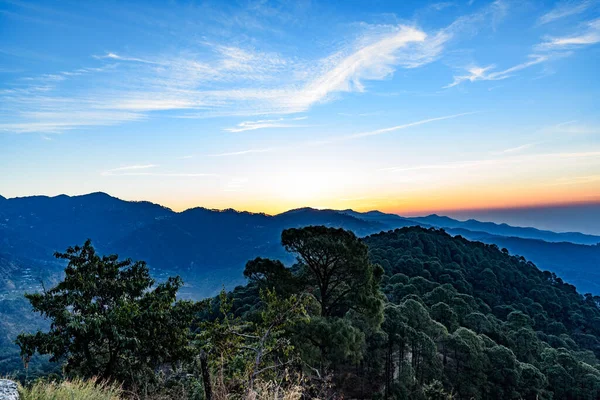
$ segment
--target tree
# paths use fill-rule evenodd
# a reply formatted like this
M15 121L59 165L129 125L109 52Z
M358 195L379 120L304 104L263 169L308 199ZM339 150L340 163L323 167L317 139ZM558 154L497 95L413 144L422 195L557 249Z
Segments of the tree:
M536 367L530 364L520 363L520 381L519 379L520 391L524 399L528 400L532 399L540 399L540 396L547 384L547 379Z
M379 283L384 269L369 262L367 246L358 239L352 232L341 229L328 228L323 226L310 226L299 229L287 229L282 232L282 245L289 251L297 255L300 268L308 284L315 287L313 294L320 305L322 317L342 317L351 309L368 316L373 317L381 323L383 305L382 296L379 291Z
M189 301L176 301L176 295L183 282L179 277L169 278L167 282L156 285L145 263L140 261L119 260L117 255L99 256L88 239L82 247L71 247L64 253L55 253L56 258L68 260L64 280L53 288L42 293L26 294L34 310L51 320L50 332L39 331L35 334L20 334L16 340L26 364L35 352L51 355L51 361L64 361L65 372L69 375L85 377L97 376L122 382L129 386L137 384L150 378L157 367L191 359L193 352L189 344L191 323L198 308L196 303Z
M496 345L485 350L487 357L488 363L486 372L489 386L488 392L491 398L504 399L512 399L518 397L517 393L520 377L520 371L519 364L513 352L505 346L500 345Z
M274 290L280 295L285 295L293 292L299 289L300 282L294 277L290 269L286 268L281 261L258 257L247 262L244 271L244 275L250 282L255 283L260 288L266 288L270 290Z
M229 299L224 289L219 296L220 310L219 317L213 321L205 321L201 324L202 330L198 337L202 353L210 355L221 385L226 389L236 391L241 387L245 389L248 396L253 393L255 381L266 376L275 377L298 360L294 347L286 333L287 328L292 325L302 325L309 320L306 310L306 298L293 295L283 298L277 296L276 292L266 289L260 291L261 306L260 315L257 322L247 321L232 314L233 299ZM207 394L213 390L205 386L208 380L204 379L206 398L211 397Z
M430 314L432 318L441 323L447 328L449 332L453 332L458 326L458 319L455 312L445 303L439 302L432 306L431 309Z

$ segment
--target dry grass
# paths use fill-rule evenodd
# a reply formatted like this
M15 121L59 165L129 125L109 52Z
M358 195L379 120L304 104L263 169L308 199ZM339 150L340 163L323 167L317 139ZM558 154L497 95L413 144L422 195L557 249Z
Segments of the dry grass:
M254 389L248 393L245 400L297 400L301 399L303 391L302 387L298 385L289 385L284 388L271 381L268 382L260 381L255 383Z
M27 387L19 386L20 400L155 400L187 400L198 397L191 396L182 388L176 389L172 388L166 392L143 395L124 391L117 385L104 383L95 379L85 380L75 379L58 382L39 381ZM283 385L270 381L259 381L255 382L254 389L242 395L229 392L224 386L218 384L213 387L213 400L298 400L302 399L303 389L300 382L292 383L288 381Z
M28 387L19 387L20 400L117 400L122 400L123 392L119 386L100 382L95 379L87 380L82 380L77 379L59 382L49 382L39 381Z

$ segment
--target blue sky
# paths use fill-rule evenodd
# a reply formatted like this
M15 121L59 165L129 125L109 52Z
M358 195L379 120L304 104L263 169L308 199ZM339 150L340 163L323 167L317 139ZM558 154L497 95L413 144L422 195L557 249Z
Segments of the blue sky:
M197 205L274 212L302 206L383 210L411 214L448 210L600 201L600 45L600 3L596 1L541 2L517 1L412 2L384 1L363 2L255 1L231 2L33 2L0 0L0 194L6 196L78 194L101 190L124 199L156 201L178 210Z

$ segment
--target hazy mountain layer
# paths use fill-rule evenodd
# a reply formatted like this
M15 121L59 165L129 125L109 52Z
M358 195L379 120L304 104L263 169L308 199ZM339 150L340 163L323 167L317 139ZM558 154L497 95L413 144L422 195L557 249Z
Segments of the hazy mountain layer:
M181 274L188 284L182 294L191 298L214 294L225 284L228 288L243 282L241 271L246 261L257 256L281 258L288 262L293 262L280 246L279 240L281 231L286 228L310 225L325 225L349 229L361 236L406 226L442 227L452 234L497 245L536 263L542 269L548 269L574 284L583 292L600 293L600 277L595 268L600 265L600 246L586 244L600 242L600 237L575 233L558 233L469 220L463 222L435 215L417 218L408 218L376 211L361 213L350 210L320 210L301 208L273 216L232 210L215 210L196 208L177 213L165 207L147 202L127 202L99 192L87 195L47 197L39 196L0 200L0 268L2 297L37 288L41 279L49 285L62 269L63 265L55 261L52 254L90 238L99 251L147 261L157 278L175 274Z

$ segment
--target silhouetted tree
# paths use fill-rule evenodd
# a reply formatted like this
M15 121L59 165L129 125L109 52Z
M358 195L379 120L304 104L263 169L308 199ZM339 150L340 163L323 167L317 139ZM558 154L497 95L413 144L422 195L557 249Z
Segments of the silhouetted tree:
M26 363L35 352L51 355L51 361L63 361L67 375L87 377L97 376L134 385L151 378L157 367L193 358L193 352L189 343L191 323L198 308L196 303L189 301L176 301L176 293L183 283L179 277L169 278L167 282L156 285L145 263L118 259L117 255L99 256L88 239L82 247L71 247L64 253L55 253L56 258L68 260L64 280L47 291L26 295L34 310L51 320L51 331L32 334L22 334L16 339Z

